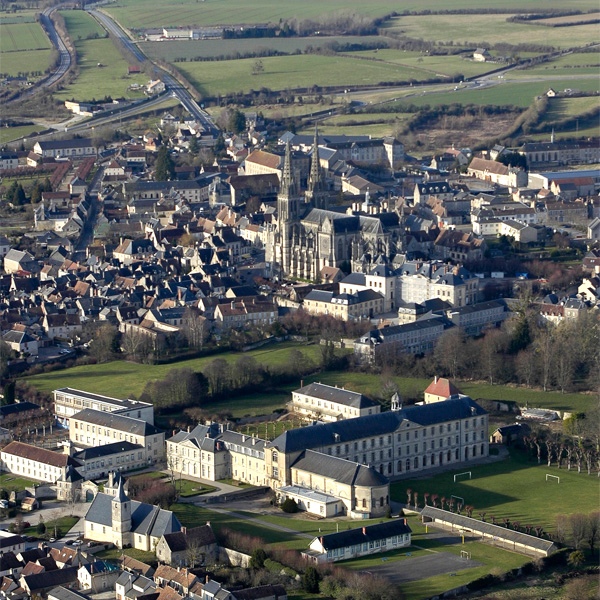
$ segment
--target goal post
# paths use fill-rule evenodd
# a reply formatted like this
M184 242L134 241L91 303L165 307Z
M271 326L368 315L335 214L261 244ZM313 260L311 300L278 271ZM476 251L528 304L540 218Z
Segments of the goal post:
M453 495L450 497L456 500L461 502L464 507L465 502L463 497L455 496L457 495Z
M454 475L454 483L456 483L457 479L457 477L460 477L464 475L468 475L469 480L472 479L472 475L471 471L467 471L469 472L465 472L457 474Z
M550 480L548 479L556 479L556 481L559 485L560 483L560 477L555 475L550 474L546 474L546 482Z

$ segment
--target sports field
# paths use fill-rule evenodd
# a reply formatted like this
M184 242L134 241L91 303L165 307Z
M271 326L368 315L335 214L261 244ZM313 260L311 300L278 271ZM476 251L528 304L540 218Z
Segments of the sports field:
M476 467L465 466L431 477L421 476L391 484L392 499L406 503L406 489L419 493L420 502L422 507L424 493L437 494L448 498L452 495L464 498L464 502L475 507L474 518L480 518L478 512L487 512L486 520L491 522L492 515L501 523L502 518L507 517L524 525L542 526L547 532L554 529L556 515L578 512L587 513L598 509L598 500L600 489L597 472L588 477L587 472L578 474L576 468L569 471L552 466L540 465L522 452L512 449L509 459ZM471 471L472 479L463 476L454 484L454 474ZM560 484L553 479L546 481L546 473L560 476Z
M316 19L325 14L331 15L339 11L352 12L370 17L381 17L396 11L407 11L438 10L446 8L440 4L439 0L408 0L399 7L398 2L394 0L374 0L370 3L359 0L331 0L325 5L320 0L305 0L298 2L291 0L256 0L250 5L244 0L207 0L200 2L193 0L177 0L168 4L169 12L165 16L165 4L160 0L120 0L116 3L107 5L105 9L113 15L126 27L135 28L201 25L206 26L216 25L277 23L282 19L296 18L300 20L309 19ZM534 10L548 6L539 0L481 0L477 5L477 9L500 8L508 11L516 8ZM584 10L597 8L597 4L592 0L570 0L569 8ZM468 0L454 0L453 9L473 9L473 3Z
M561 48L568 48L585 45L596 40L598 33L598 25L594 24L555 28L550 28L536 25L535 21L521 22L507 22L508 14L470 14L468 15L447 15L405 16L392 18L384 26L384 30L412 38L445 43L451 42L460 45L489 47L496 44L536 44Z

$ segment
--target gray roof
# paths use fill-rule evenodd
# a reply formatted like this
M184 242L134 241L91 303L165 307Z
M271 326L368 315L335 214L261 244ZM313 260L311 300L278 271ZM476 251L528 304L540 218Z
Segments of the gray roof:
M148 535L159 538L165 534L181 530L181 525L176 516L170 511L152 505L130 500L131 508L132 532L137 534ZM113 496L102 493L97 493L85 517L86 521L106 526L112 527L112 506Z
M455 525L458 527L471 530L476 532L480 532L532 548L542 552L549 553L556 549L552 541L546 540L533 536L515 531L502 526L496 525L478 520L430 506L425 506L421 512L421 516L444 521Z
M104 457L109 455L136 450L143 449L143 446L126 441L120 441L114 443L101 446L88 448L73 454L74 458L82 461L91 460Z
M310 450L306 450L291 466L291 467L333 479L337 482L348 485L366 486L367 487L384 486L389 483L388 479L373 468L338 457L326 455L322 453Z
M341 404L355 408L365 408L378 405L378 403L368 398L362 394L352 391L319 383L312 383L294 391L297 393L324 400Z
M60 586L48 592L48 600L89 600L89 596L80 593L73 590L69 589Z
M408 534L412 531L405 519L401 518L394 521L388 521L368 526L330 534L320 537L321 544L325 550L336 549L378 540L386 539L392 536Z
M88 138L79 138L81 139L65 140L43 141L38 142L42 150L57 150L71 148L84 148L93 146L92 139Z
M311 448L315 448L362 439L366 436L372 437L395 432L405 420L423 426L427 426L484 414L488 413L468 396L461 395L438 403L423 405L415 405L406 407L398 411L391 411L324 424L312 425L286 431L266 445L270 448L276 448L284 453L296 452Z
M161 430L143 420L116 414L112 412L108 412L91 409L85 409L72 416L71 418L80 420L103 427L111 428L136 435L145 436L161 433Z
M54 390L54 392L58 392L100 402L111 404L123 409L138 407L142 408L149 406L149 404L135 400L127 399L120 399L98 394L67 387ZM120 307L121 311L125 307Z

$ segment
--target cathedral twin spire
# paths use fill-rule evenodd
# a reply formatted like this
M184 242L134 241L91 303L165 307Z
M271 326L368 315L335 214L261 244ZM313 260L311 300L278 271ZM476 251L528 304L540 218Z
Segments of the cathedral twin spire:
M314 193L315 192L324 190L323 182L321 176L321 171L318 146L318 130L316 125L315 130L310 174L309 181L309 190Z

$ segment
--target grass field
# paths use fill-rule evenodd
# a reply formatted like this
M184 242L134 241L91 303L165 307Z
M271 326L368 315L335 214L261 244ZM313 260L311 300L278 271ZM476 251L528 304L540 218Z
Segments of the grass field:
M588 13L584 15L573 15L558 17L553 17L545 19L540 19L539 22L546 24L556 24L569 25L578 23L585 20L600 19L600 13Z
M3 53L25 50L40 49L47 49L51 47L50 41L39 23L32 22L8 24L2 22L0 25L0 51Z
M69 532L72 527L79 521L78 517L65 516L58 519L45 522L46 528L46 532L45 537L47 538L54 537L55 525L58 530L59 535L62 536ZM32 525L24 530L25 535L37 536L37 526L39 519L35 513L30 516L24 515L24 519L29 521Z
M475 506L474 518L480 518L477 513L483 511L487 513L486 520L491 522L490 515L499 519L507 517L522 524L541 525L547 531L553 531L556 515L578 512L586 513L598 509L599 485L598 478L573 470L559 469L555 466L538 465L521 451L511 450L510 458L503 461L475 467L460 467L456 470L429 477L425 476L391 484L391 494L395 501L406 502L406 488L419 493L422 507L424 492L437 493L440 497L454 495L464 498L465 503ZM468 470L472 471L472 479L463 478L454 484L452 475ZM560 485L554 480L546 482L546 473L560 476Z
M307 46L322 47L335 42L346 43L364 43L377 41L384 43L386 38L375 36L324 36L318 37L264 38L231 40L225 39L186 41L141 42L138 44L141 50L151 58L159 58L169 62L176 58L185 58L189 60L199 57L205 58L222 56L229 57L235 57L236 53L243 54L254 52L264 49L272 49L280 53L289 54L305 50Z
M328 56L308 54L262 58L264 72L258 75L252 75L252 68L255 62L254 58L214 62L177 63L177 67L201 93L209 96L231 92L255 90L265 87L274 90L305 88L313 86L377 85L383 82L397 82L413 80L426 81L435 77L435 73L381 62L367 61L340 55Z
M143 83L147 81L147 76L143 74L132 76L127 75L128 64L110 39L87 39L88 35L103 35L104 31L93 18L86 13L79 11L62 11L65 22L75 44L77 55L77 62L80 72L78 77L74 82L55 94L56 99L66 100L74 98L81 101L87 101L103 98L107 95L117 98L137 98L142 97L143 93L128 91L127 87L134 83ZM98 68L98 62L103 66Z
M116 561L120 560L120 559L123 554L150 565L156 565L157 561L155 552L148 552L133 548L120 549L118 548L113 548L96 553L95 556L101 559Z
M551 98L549 102L549 107L547 111L545 120L549 122L559 121L566 118L582 114L590 111L600 106L600 96L594 96L590 97L566 98Z
M467 46L478 46L489 47L495 44L502 43L518 45L524 43L567 48L584 45L597 40L598 26L594 24L549 29L535 24L535 21L524 22L507 22L508 14L471 14L467 15L443 15L405 16L392 18L384 25L384 30L414 38L441 43L451 42Z
M30 135L31 133L43 130L44 128L43 126L35 125L23 125L25 126L7 127L0 127L0 144L4 144L11 141L16 140L22 137Z
M48 49L45 50L25 50L17 52L5 52L0 55L0 72L14 77L22 73L34 71L44 71L49 67L52 50Z
M0 477L0 489L4 489L9 492L14 491L23 491L27 487L34 485L34 481L29 480L10 474L2 474Z
M591 53L578 53L568 54L547 62L524 69L519 69L508 71L505 75L506 79L523 79L536 77L553 78L558 78L564 76L593 75L597 75L600 68L600 55L597 53Z
M457 103L457 104L492 105L500 106L507 105L512 105L525 108L530 105L535 97L544 93L550 86L559 91L569 88L576 88L582 91L596 92L600 87L600 83L597 77L590 78L558 79L549 79L545 81L531 82L506 82L493 86L480 89L461 88L457 91L434 93L421 93L417 95L404 97L396 103L400 107L408 105L422 106L427 105L434 106Z
M159 0L146 0L143 4L136 0L121 0L107 6L106 10L115 16L124 26L137 28L151 27L186 26L197 24L205 26L224 24L276 23L281 19L296 17L300 19L317 19L323 15L344 11L353 12L371 17L379 17L400 10L412 11L431 10L440 10L439 0L407 0L400 7L395 0L374 0L368 3L357 0L331 0L325 5L317 0L305 0L301 2L293 2L289 0L257 0L250 5L242 0L209 0L199 3L194 0L178 0L169 4L168 14L165 14L164 3ZM539 0L483 0L476 6L481 9L492 8L501 8L505 10L526 8L532 10L548 6ZM585 10L597 8L597 4L590 0L570 0L569 8ZM473 9L473 4L467 0L457 0L452 4L454 9Z
M55 389L67 386L92 392L122 398L132 394L138 395L142 392L147 381L164 378L169 370L188 368L199 371L216 358L222 358L232 363L241 356L251 356L259 362L272 366L286 364L292 349L299 349L310 359L316 361L321 353L318 345L306 345L298 343L287 342L268 346L245 353L230 352L182 361L176 363L159 365L143 365L125 361L116 361L104 364L88 365L31 377L27 380L40 390L49 393Z

